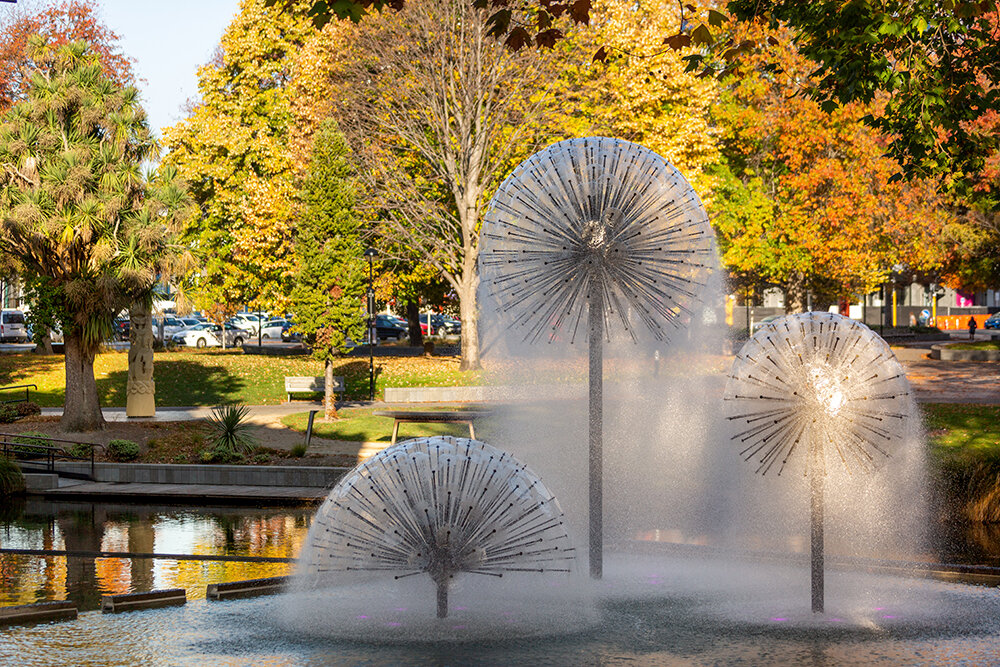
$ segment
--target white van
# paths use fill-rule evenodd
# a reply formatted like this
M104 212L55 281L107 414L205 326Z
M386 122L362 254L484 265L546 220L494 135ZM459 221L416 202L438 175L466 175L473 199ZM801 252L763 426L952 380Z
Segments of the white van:
M23 312L18 310L13 310L3 309L0 313L0 342L4 342L23 343L28 341L27 331Z

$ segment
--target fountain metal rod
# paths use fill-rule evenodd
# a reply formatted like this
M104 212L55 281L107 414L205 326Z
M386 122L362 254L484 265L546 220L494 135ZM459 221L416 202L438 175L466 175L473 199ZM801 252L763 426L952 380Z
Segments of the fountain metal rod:
M812 612L821 614L824 610L824 497L824 477L823 472L818 465L814 465L810 473L811 499L811 582Z
M590 574L593 579L601 579L603 572L603 491L602 487L603 447L603 296L599 285L594 280L591 285L588 310L589 328L589 556Z
M446 618L448 615L448 578L443 578L436 581L437 587L437 618Z

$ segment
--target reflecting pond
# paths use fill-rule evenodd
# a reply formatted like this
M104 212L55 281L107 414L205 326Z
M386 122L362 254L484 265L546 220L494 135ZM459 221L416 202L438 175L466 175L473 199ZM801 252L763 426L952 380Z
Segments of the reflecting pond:
M181 507L45 501L30 500L8 508L0 526L0 546L5 548L244 556L295 558L306 538L314 508ZM293 565L277 562L236 562L14 555L0 553L0 606L5 606L55 600L74 600L80 610L98 609L102 595L170 588L186 588L189 599L204 598L206 584L289 574Z

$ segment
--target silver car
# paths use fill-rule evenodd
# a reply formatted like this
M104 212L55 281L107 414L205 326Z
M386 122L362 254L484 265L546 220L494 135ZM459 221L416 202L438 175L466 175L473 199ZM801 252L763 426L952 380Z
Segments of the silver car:
M23 312L18 310L12 310L4 309L0 314L0 342L24 343L28 341L28 336Z
M198 348L211 347L220 347L222 338L222 327L213 323L203 323L175 334L171 339L174 344ZM238 347L251 338L250 332L227 323L225 327L225 342L227 347Z

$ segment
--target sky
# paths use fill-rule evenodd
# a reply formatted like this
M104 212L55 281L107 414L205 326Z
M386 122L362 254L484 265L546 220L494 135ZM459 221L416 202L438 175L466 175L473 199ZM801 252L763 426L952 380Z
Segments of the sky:
M197 69L210 59L225 29L237 11L239 0L173 0L166 2L147 0L99 0L103 22L119 35L121 48L125 54L135 59L134 68L151 126L158 136L162 136L162 128L176 123L186 117L183 109L186 101L197 96Z

